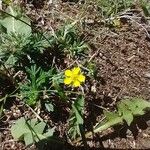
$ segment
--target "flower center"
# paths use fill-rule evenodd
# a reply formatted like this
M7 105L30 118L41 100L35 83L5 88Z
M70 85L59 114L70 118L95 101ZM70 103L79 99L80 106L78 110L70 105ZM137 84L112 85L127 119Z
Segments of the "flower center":
M78 79L78 75L74 74L72 76L72 80L74 81Z

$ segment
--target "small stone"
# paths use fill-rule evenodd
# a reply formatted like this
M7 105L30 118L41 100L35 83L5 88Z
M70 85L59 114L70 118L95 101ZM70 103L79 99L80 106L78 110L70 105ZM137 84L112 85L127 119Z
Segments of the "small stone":
M132 134L131 130L127 129L127 133L126 131L127 135L132 135Z
M145 77L150 79L150 73L148 71L146 74L145 72Z
M146 122L149 127L150 127L150 120L149 120Z
M89 24L93 24L94 22L94 20L92 19L87 19L86 18L85 23Z
M53 2L53 0L49 0L48 3L48 4L52 4Z
M108 142L107 141L103 141L102 143L104 147L104 148L108 148L109 146Z

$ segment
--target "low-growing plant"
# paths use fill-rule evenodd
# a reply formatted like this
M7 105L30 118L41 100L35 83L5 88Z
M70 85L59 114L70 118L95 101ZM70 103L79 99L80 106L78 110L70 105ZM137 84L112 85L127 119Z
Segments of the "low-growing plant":
M98 4L99 8L100 6L100 11L101 15L105 18L111 17L116 15L120 12L129 8L133 5L133 0L125 0L127 1L123 0L97 0Z
M96 0L97 4L98 5L100 14L106 24L107 25L111 27L118 27L120 28L122 23L120 19L116 18L120 15L126 15L126 12L132 12L132 10L136 9L135 7L137 6L141 8L142 8L143 12L146 17L150 16L150 2L149 4L148 0L134 0L136 1L130 0L113 0L115 1L111 0Z
M31 68L28 68L26 69L28 77L26 82L23 85L21 82L20 86L20 90L21 96L26 102L27 103L30 105L35 105L39 97L41 90L44 90L44 85L47 83L45 82L50 80L49 79L52 75L52 70L54 69L51 69L47 72L43 71L39 66L39 69L36 65L32 65L34 66L31 66Z
M0 35L1 37L0 39L1 43L0 48L0 58L3 63L6 67L8 69L18 65L19 61L22 60L23 56L24 56L24 52L22 50L29 42L28 38L27 38L20 34L16 34L12 33L10 34L2 34Z
M49 48L53 47L54 43L54 39L53 36L50 35L46 33L36 32L35 32L29 37L29 41L31 41L24 47L24 51L27 51L28 54L32 53L36 54L36 53L40 55L41 54L48 48L51 47Z
M126 99L119 102L118 101L117 108L116 112L112 112L104 111L105 118L104 121L103 121L99 123L94 127L93 132L89 132L85 134L85 137L89 137L90 136L94 133L102 132L103 131L118 124L123 124L125 120L128 126L130 126L134 119L134 117L144 115L146 113L146 109L150 109L150 102L144 100L140 98L132 98L130 99ZM80 141L81 139L82 138L78 138L78 139L74 141L75 143Z
M51 33L45 33L34 30L32 32L31 21L18 9L16 7L8 6L7 12L0 17L0 29L3 33L0 33L0 71L3 71L12 68L13 72L17 74L15 69L18 67L25 77L19 83L19 89L15 91L19 94L14 93L11 95L7 95L0 99L2 103L2 107L0 107L0 115L3 110L4 103L8 97L16 97L23 101L31 106L35 106L39 102L44 103L44 108L50 113L55 113L55 100L63 100L63 102L68 108L70 115L68 118L68 131L69 139L74 140L75 143L81 140L86 141L85 138L90 136L94 133L97 133L119 124L127 123L129 127L136 116L140 116L145 114L147 108L150 108L150 103L139 98L126 99L117 103L116 111L112 112L104 111L105 120L104 121L97 123L92 132L85 133L84 124L84 118L85 100L84 90L82 86L85 82L86 78L80 67L75 67L72 69L68 69L63 73L60 68L64 65L60 66L55 65L55 59L57 62L57 54L53 58L53 62L49 62L47 53L53 55L57 51L67 57L78 57L84 54L88 48L88 46L79 35L75 27L77 22L65 25L60 29ZM54 128L52 128L45 130L47 124L43 121L39 121L36 119L29 119L22 117L16 121L16 122L11 128L11 135L17 140L23 140L27 146L28 145L39 142L42 140L47 139L52 137L54 132ZM104 18L113 17L132 5L132 1L116 0L115 1L109 0L98 0L101 13ZM90 59L87 63L87 76L96 78L96 68L95 63L90 62ZM149 15L149 6L146 6L143 2L142 7L145 12L145 15ZM114 27L120 26L120 20L112 19ZM44 67L44 63L46 63L48 67ZM25 63L24 59L27 59L27 63ZM96 90L94 89L90 91L96 92ZM50 98L55 98L52 102ZM18 86L18 79L17 82L16 86ZM42 63L38 63L38 61ZM14 81L15 77L13 77Z
M0 38L1 45L0 46L0 60L9 68L15 65L16 65L16 63L23 53L22 50L29 42L29 38L31 34L31 29L30 25L31 23L28 17L23 14L20 10L19 7L8 6L8 7L5 14L2 13L0 20L1 31ZM7 15L8 14L10 15ZM21 20L23 21L20 21Z
M56 33L53 33L54 39L55 37L55 42L59 49L64 50L64 52L68 54L73 57L76 56L80 55L85 52L88 48L88 45L83 41L82 40L78 35L76 31L75 26L76 22L72 22L74 23L68 24L63 26L60 30L56 31Z
M2 16L1 14L0 22L0 26L2 26L4 30L8 34L14 33L15 34L21 34L27 37L30 36L32 30L30 26L31 23L28 17L21 11L20 7L13 6L9 5L11 6L8 6L4 14ZM2 11L1 13L3 13Z
M83 54L88 48L87 44L79 37L75 29L75 23L64 25L63 27L52 34L43 33L38 31L33 32L33 30L31 33L30 21L28 18L18 11L16 11L16 7L13 7L9 6L10 11L6 12L10 15L3 15L4 17L0 20L0 24L2 28L3 29L0 28L2 32L0 35L0 43L1 41L0 50L0 58L3 63L8 68L10 68L18 66L24 67L24 65L28 65L33 61L39 62L38 61L43 58L41 56L43 55L44 51L46 51L52 55L57 52L57 53L61 54L67 54L73 57ZM48 62L44 62L48 59L45 59L43 63L48 64ZM12 26L7 26L12 23ZM57 49L55 51L55 53L53 49Z
M52 78L50 80L52 84L51 86L55 91L58 96L63 100L66 100L67 99L65 93L63 85L62 87L63 83L63 75L64 77L63 73L58 73L56 70L55 74L53 74Z
M34 143L36 143L44 139L47 139L52 138L53 134L55 130L55 128L51 128L51 129L49 128L45 133L46 123L42 121L40 122L36 119L27 119L23 117L19 119L14 123L16 124L12 125L11 129L11 133L14 138L14 139L18 140L22 140L24 141L26 146L30 145Z
M69 128L68 133L71 138L71 139L75 139L78 137L76 136L81 136L82 129L84 122L84 102L85 104L84 100L84 96L80 96L82 95L78 96L76 100L75 100L73 104L72 102L72 109L70 113L69 124Z
M140 3L141 6L144 13L146 17L150 16L150 4L148 0L141 0Z

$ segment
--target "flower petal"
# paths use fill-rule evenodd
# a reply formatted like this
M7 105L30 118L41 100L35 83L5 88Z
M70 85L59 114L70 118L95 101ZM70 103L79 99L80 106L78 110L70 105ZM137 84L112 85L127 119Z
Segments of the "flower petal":
M75 87L79 87L80 86L80 82L77 80L76 79L73 83L74 88Z
M81 74L78 76L78 80L81 82L85 82L85 76Z
M72 74L76 75L80 73L80 68L78 67L76 67L72 69Z
M65 76L69 77L72 76L72 71L68 69L68 70L65 71Z
M72 80L72 78L65 78L64 80L64 84L68 85L71 84Z

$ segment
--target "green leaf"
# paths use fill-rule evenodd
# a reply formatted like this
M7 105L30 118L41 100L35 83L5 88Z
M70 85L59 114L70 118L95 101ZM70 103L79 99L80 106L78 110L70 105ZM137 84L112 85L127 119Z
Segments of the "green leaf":
M117 111L115 112L108 112L104 111L104 116L105 114L106 118L104 121L98 123L94 128L93 132L87 132L85 135L85 137L89 137L90 136L94 133L101 132L113 126L124 122L123 121L124 119L127 123L129 127L132 121L134 116L143 115L145 113L146 109L146 108L150 108L150 102L144 100L140 98L132 98L130 99L125 99L121 101L117 104ZM76 141L78 142L82 139L80 138L79 137Z
M72 105L72 109L71 114L69 121L69 128L68 132L72 139L75 139L77 135L81 135L79 126L82 125L83 125L83 118L84 102L84 98L83 96L79 96Z
M118 112L127 123L129 127L130 125L133 120L133 116L132 111L126 106L128 105L125 105L123 102L119 103L118 108Z
M75 113L78 124L83 124L83 116L84 102L84 97L83 96L79 96L75 102L72 106Z
M144 100L140 98L132 98L130 99L126 99L122 102L126 104L128 108L132 111L133 115L142 115L146 112L144 112L146 108L150 108L150 102Z
M42 135L47 138L52 137L55 130L55 127L54 127L50 129L49 128L47 132Z
M45 106L48 112L53 112L54 111L54 107L53 104L49 103L45 103Z
M46 82L49 78L48 72L49 72L51 71L46 72L41 69L42 68L35 66L37 65L32 65L31 68L26 68L26 73L27 71L28 78L27 82L23 84L21 82L20 87L20 92L22 96L28 105L32 106L36 104L36 103L39 99L40 92L38 92L44 89L43 86L45 86Z
M149 108L150 106L150 102L144 100L140 98L134 98L132 99L134 104L137 106L139 107L137 108L144 109Z
M95 133L98 132L105 130L110 127L114 126L114 125L122 123L122 122L124 119L127 123L129 127L132 122L134 117L134 116L141 115L142 115L146 112L144 111L146 108L150 108L150 102L144 100L140 98L130 98L132 99L127 99L120 101L117 105L117 112L108 112L104 111L104 114L106 117L105 121L102 123L103 122L97 123L99 124L95 127L94 131Z
M106 119L103 121L97 124L94 130L94 132L100 131L108 128L108 126L109 128L111 124L112 126L118 124L118 123L122 123L123 119L122 120L122 116L120 116L118 112L114 112L104 111L104 115L106 116Z
M148 17L150 16L150 3L149 2L145 0L141 0L140 3L145 16Z
M18 120L16 122L11 128L11 132L12 136L16 139L18 139L22 138L23 134L28 132L28 127L27 127L25 119L23 117Z
M104 115L105 115L107 120L113 120L115 118L119 117L119 114L115 112L104 111Z
M51 128L53 129L48 129L48 131L46 133L42 134L37 133L36 137L34 138L37 143L39 140L47 139L53 136L54 130L55 132L55 127Z
M119 115L115 115L113 119L112 118L109 120L98 123L94 129L94 133L100 132L105 130L115 125L120 124L123 122L122 116L121 118ZM108 119L107 117L106 119Z
M38 134L42 134L46 126L46 123L45 122L41 122L36 125L34 127L35 132L40 133Z
M26 145L29 145L35 142L40 142L38 141L52 136L54 132L54 129L56 128L49 129L45 134L44 132L45 126L46 128L46 123L44 122L38 122L37 119L33 119L26 121L26 119L22 117L23 118L18 119L15 124L11 127L11 133L14 138L20 140L20 139L24 139Z
M29 145L33 143L34 143L33 134L30 132L26 133L25 132L24 137L25 145Z
M14 57L13 53L12 56L11 54L5 63L5 66L8 68L12 67L13 66L14 66L17 61L17 59L18 58Z
M73 105L72 107L75 113L78 125L79 124L83 124L83 119L79 111L77 110L79 109L75 109L77 108Z
M13 7L10 6L8 7L8 13L10 13L10 15L12 15L12 16L8 16L8 17L6 17L3 19L0 20L0 24L7 29L7 32L9 34L13 32L13 33L18 33L18 34L21 34L28 36L31 34L31 27L29 26L30 25L30 20L27 17L21 16L20 18L18 16L17 12L15 10ZM18 17L17 19L15 17ZM13 18L12 16L14 16ZM18 19L20 19L19 21ZM22 20L21 22L20 20ZM22 21L24 21L23 23ZM29 24L28 26L27 24ZM26 22L24 23L24 22ZM26 24L26 23L28 23Z
M30 120L27 121L27 123L32 127L34 127L35 126L37 122L37 118Z
M0 31L4 33L7 33L7 29L3 26L0 24Z

